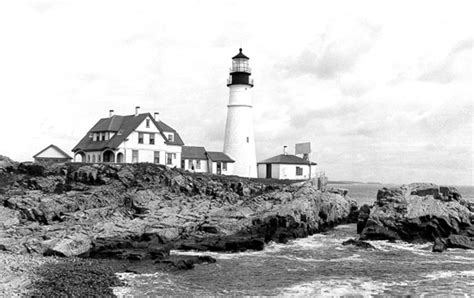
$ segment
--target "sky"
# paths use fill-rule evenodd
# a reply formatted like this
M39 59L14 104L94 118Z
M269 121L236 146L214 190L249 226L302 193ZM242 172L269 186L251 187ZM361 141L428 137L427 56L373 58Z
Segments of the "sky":
M0 153L20 161L32 160L32 156L51 143L69 152L100 118L108 117L109 108L121 115L133 114L136 105L144 112L159 112L162 120L177 130L187 145L200 145L209 150L222 150L229 90L226 86L231 59L241 46L250 60L255 85L252 91L257 161L282 153L285 144L293 154L295 142L311 142L312 158L331 180L371 181L389 183L431 182L440 184L473 185L473 82L472 78L473 28L471 1L139 1L101 1L20 0L0 2Z

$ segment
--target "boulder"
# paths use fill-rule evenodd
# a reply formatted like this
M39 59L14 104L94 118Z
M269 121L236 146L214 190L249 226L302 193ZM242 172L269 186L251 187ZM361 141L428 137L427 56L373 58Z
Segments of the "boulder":
M370 214L370 207L366 204L364 204L364 205L360 207L357 220L357 233L360 234L365 226Z
M442 252L446 250L447 248L447 244L445 240L441 238L436 238L434 241L432 249L433 252Z
M47 241L55 243L48 248L46 250L43 254L45 256L50 256L54 255L55 256L66 257L77 256L85 254L90 250L91 246L91 241L87 235L81 234L75 234L63 239L56 241Z
M398 239L410 242L423 242L436 241L433 250L440 251L447 247L472 248L472 236L474 215L455 187L439 187L434 184L417 183L389 189L385 188L379 190L375 204L366 220L360 215L361 220L358 224L358 229L361 233L361 240L394 240ZM360 214L366 215L366 208L361 208Z
M341 243L345 246L350 245L354 245L354 246L366 249L375 249L375 247L371 244L365 241L353 239L349 239Z

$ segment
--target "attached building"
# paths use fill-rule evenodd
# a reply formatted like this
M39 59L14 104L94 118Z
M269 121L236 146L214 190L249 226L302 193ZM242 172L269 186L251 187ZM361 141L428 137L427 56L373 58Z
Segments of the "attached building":
M194 172L208 172L208 160L205 148L196 146L182 146L182 155L181 168Z
M236 162L232 159L226 154L222 152L213 152L207 151L208 160L209 172L211 173L221 175L219 174L226 175L233 175L234 169L233 170L234 162Z
M86 162L90 163L99 162L133 163L144 162L163 164L172 167L181 167L181 157L183 142L181 138L177 132L158 118L158 113L155 113L154 117L149 113L138 114L139 108L138 106L134 115L121 116L119 115L113 115L113 110L110 111L110 117L101 119L92 127L78 144L72 150L75 154L74 158L76 162Z
M72 159L72 157L55 145L51 144L33 156L35 162L59 163L62 162L70 162Z
M258 178L288 179L293 180L302 180L316 177L316 163L309 161L294 155L285 154L281 154L268 159L262 161L257 163L258 173Z
M222 152L206 151L205 147L193 146L182 146L182 160L181 164L183 169L195 172L209 173L227 175L233 175L233 166L234 160L229 157L229 156Z

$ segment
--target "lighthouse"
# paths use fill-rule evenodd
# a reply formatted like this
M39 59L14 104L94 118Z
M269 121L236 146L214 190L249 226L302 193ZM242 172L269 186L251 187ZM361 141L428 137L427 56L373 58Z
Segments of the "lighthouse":
M232 58L232 66L230 69L230 75L227 84L230 90L225 131L224 148L224 153L228 155L235 160L233 174L243 177L257 177L257 171L253 122L251 92L253 85L253 80L251 77L251 69L249 66L249 58L242 53L242 49L239 49L239 53Z

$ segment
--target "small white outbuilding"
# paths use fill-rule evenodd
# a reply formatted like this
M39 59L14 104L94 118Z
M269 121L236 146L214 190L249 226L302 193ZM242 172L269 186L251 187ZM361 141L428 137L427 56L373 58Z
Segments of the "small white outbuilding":
M316 167L317 163L312 162L299 157L295 155L285 154L281 154L262 161L257 163L258 174L258 178L286 179L295 180L303 180L312 178L316 177Z
M33 156L35 162L59 163L62 162L70 162L73 158L67 154L67 153L55 145L51 144Z

